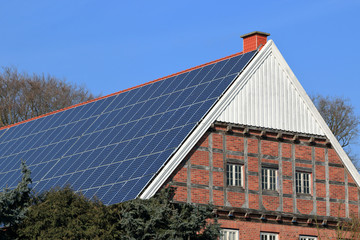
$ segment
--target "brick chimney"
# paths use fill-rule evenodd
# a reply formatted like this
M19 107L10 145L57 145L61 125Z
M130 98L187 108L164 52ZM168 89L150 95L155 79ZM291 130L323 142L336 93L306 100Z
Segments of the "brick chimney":
M256 50L259 46L261 48L266 44L267 40L267 36L270 36L270 34L268 33L257 31L255 31L250 33L242 35L241 38L243 38L243 51L244 53Z

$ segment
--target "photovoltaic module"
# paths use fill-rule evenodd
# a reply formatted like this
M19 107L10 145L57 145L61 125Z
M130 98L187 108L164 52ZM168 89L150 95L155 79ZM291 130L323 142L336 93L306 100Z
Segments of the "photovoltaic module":
M36 192L41 192L55 186L64 187L67 183L76 191L80 191L90 198L95 196L106 204L113 204L136 198L143 189L197 125L257 52L253 51L189 71L127 91L116 94L82 105L42 117L17 125L6 128L0 131L0 190L6 187L14 188L21 179L20 161L24 159L32 174L33 186Z

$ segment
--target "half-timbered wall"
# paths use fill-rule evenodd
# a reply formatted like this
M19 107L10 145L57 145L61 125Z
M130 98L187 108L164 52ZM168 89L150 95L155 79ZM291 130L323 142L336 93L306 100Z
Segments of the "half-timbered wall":
M192 203L206 204L210 203L222 209L240 209L254 213L277 216L282 215L316 219L324 219L334 217L346 218L359 213L359 202L358 189L352 177L350 176L336 153L322 136L300 136L288 133L275 132L244 128L230 128L224 124L217 124L204 135L172 177L172 184L178 188L175 197L176 201ZM244 179L243 186L226 186L226 167L227 163L239 164L243 167ZM277 170L277 191L262 190L261 181L261 167L270 167ZM296 193L296 187L294 183L296 171L311 173L311 194L304 194Z

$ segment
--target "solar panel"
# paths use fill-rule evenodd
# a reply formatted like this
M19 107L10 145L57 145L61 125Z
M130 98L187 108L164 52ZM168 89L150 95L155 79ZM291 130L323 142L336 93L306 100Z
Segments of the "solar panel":
M32 171L33 187L39 192L47 190L54 186L64 186L69 183L75 191L81 191L89 198L96 196L106 204L111 204L132 199L136 197L165 163L216 101L238 75L256 52L251 52L224 60L121 93L24 123L0 131L0 187L14 188L20 179L20 160L24 159Z

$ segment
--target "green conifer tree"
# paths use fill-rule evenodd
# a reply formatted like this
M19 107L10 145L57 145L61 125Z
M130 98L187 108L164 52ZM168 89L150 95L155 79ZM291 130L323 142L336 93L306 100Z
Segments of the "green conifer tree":
M68 187L61 189L54 189L44 194L44 197L38 200L30 207L25 220L19 226L17 230L18 237L21 239L128 239L144 240L157 239L192 239L196 240L207 239L218 239L220 233L220 229L216 219L212 217L212 207L181 203L174 203L172 200L174 188L166 188L162 190L155 196L147 200L137 199L109 206L105 206L99 201L86 199L81 193L76 193Z
M153 197L147 200L137 199L110 206L110 221L112 228L112 235L117 239L149 240L154 239L162 240L173 239L177 240L184 239L200 240L201 239L216 240L220 235L220 227L212 213L213 207L209 205L200 205L181 203L175 203L172 201L174 194L175 188L169 187L163 189Z
M12 228L21 223L24 219L31 201L31 189L29 185L32 183L30 176L31 172L27 167L24 161L22 161L21 164L22 178L15 189L11 189L5 188L0 194L0 222L1 228L0 235L0 239L11 238Z
M30 176L30 170L26 166L25 162L23 160L21 163L22 178L20 182L15 189L4 189L0 194L0 224L6 227L12 226L21 222L24 218L28 208L30 204L31 194L31 189L28 185L32 183Z

